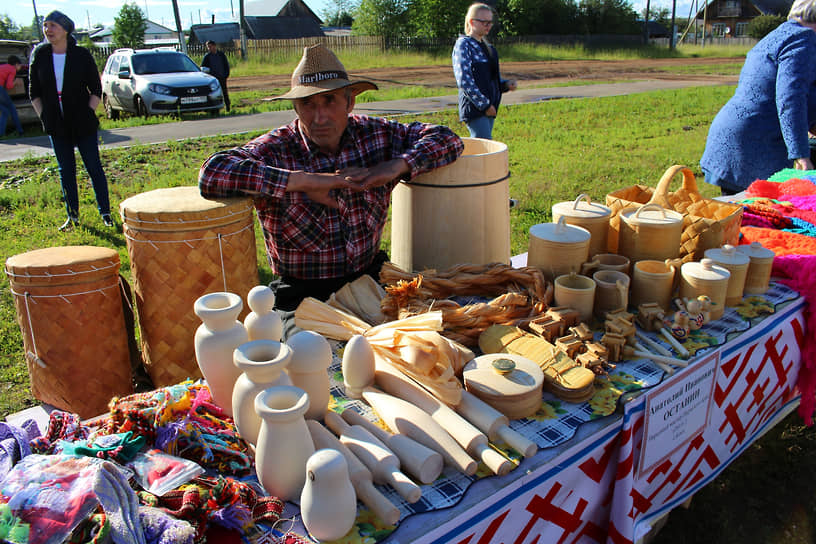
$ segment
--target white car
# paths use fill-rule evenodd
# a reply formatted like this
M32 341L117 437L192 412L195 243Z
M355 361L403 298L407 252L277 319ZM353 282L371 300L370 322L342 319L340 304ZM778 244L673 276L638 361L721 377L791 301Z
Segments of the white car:
M216 78L206 73L185 54L171 49L161 48L148 50L118 49L109 57L102 75L103 103L108 118L117 119L121 110L145 117L158 114L177 114L185 112L209 111L215 114L224 106L222 91Z

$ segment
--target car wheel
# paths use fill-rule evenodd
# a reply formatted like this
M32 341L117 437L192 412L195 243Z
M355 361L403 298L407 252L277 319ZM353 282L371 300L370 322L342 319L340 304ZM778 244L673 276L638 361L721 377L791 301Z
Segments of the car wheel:
M137 96L136 99L136 111L138 115L146 119L150 115L145 103L141 97Z
M113 108L107 95L105 94L102 99L105 112L108 119L115 120L119 118L119 111L114 109Z

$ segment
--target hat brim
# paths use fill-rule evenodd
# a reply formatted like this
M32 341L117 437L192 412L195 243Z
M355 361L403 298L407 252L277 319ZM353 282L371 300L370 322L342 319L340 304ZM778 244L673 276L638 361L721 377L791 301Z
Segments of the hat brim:
M357 81L350 81L342 79L320 81L319 85L300 85L293 88L288 92L282 95L272 98L272 100L279 100L305 98L310 96L343 88L351 87L354 96L368 90L377 90L378 86L371 82L363 80Z

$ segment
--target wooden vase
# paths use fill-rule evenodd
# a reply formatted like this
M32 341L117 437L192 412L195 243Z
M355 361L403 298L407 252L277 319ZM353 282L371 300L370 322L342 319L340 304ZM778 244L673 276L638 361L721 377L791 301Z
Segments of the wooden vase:
M306 462L316 450L305 422L304 416L309 407L308 394L299 388L292 386L272 386L258 393L254 402L255 410L262 421L256 447L256 471L260 482L266 492L287 501L295 501L300 498L306 479Z
M237 319L243 307L243 302L237 294L225 292L217 292L203 295L194 302L194 312L203 322L197 329L194 338L194 346L197 363L207 383L215 403L229 415L233 416L232 395L234 385L242 372L233 365L233 351L240 345L247 342L248 336L244 325Z
M235 384L232 394L232 404L234 420L240 434L249 444L256 444L261 426L261 420L255 409L255 396L266 388L278 385L293 385L284 370L292 358L292 350L285 344L269 340L256 340L241 345L233 351L233 364L242 372Z

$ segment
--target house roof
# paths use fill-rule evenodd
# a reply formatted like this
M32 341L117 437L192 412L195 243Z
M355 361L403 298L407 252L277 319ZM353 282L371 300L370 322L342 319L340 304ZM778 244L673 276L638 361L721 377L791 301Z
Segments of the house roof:
M274 16L301 17L309 17L314 18L320 25L321 19L301 0L250 0L245 3L245 15L265 17Z
M319 24L312 17L287 17L283 16L273 17L246 16L245 19L249 36L254 39L283 39L324 36Z
M240 39L240 28L237 22L229 23L203 24L192 25L190 28L190 36L192 41L196 41L200 43L206 43L209 39L220 44L229 43Z
M147 24L145 34L177 34L176 31L149 20L146 20ZM105 26L90 34L89 36L92 40L110 36L113 30L113 25L109 26Z

